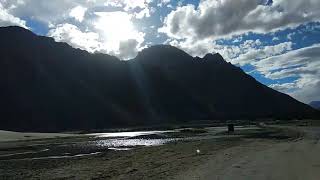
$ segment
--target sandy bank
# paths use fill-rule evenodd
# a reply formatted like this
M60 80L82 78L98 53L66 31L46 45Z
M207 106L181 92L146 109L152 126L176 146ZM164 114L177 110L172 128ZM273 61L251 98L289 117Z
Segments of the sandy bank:
M71 134L55 133L24 133L18 132L6 131L0 130L0 142L16 141L25 140L45 139L52 138L56 138L67 137L76 136L75 134Z
M197 167L181 173L175 177L175 179L192 180L228 180L232 179L243 180L253 179L266 180L317 180L320 176L320 158L319 154L320 150L320 144L319 140L320 134L320 127L307 127L309 128L293 127L296 129L304 133L306 136L299 138L286 141L277 141L263 140L239 145L219 152L209 158L207 162Z

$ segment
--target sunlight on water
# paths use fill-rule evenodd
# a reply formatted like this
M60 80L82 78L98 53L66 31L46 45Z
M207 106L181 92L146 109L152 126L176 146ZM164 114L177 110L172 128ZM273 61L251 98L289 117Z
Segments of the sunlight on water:
M179 140L175 138L166 138L166 136L162 136L165 138L157 138L139 137L142 136L157 135L161 135L166 133L177 132L176 130L168 130L166 131L147 131L125 132L105 133L101 133L87 134L90 136L94 136L95 138L99 138L99 140L94 141L90 142L96 145L96 146L103 147L108 147L108 149L115 150L120 150L119 148L123 148L121 150L124 148L129 148L137 146L157 146L165 144L171 142ZM102 139L104 138L109 138L107 139Z
M220 132L224 132L226 129L226 127L211 127L206 129L208 133L200 134L195 134L187 136L181 137L179 138L171 136L176 133L181 133L181 129L170 130L162 131L147 131L125 132L105 133L101 133L87 134L99 139L89 142L90 146L94 146L102 148L107 148L110 150L130 150L138 146L158 146L173 142L182 141L190 141L208 139L220 138L220 136L215 135ZM252 129L252 127L245 127L237 126L236 129ZM200 149L199 152L197 150L198 155L200 153Z
M111 147L115 148L120 147L125 147L144 146L157 146L162 145L167 143L172 142L179 140L178 138L170 138L168 139L117 139L99 140L94 142L97 146L106 147Z
M133 149L131 148L108 148L109 150L120 151L127 151Z
M208 139L218 139L225 136L218 133L227 131L226 127L209 127L205 129L205 133L194 133L192 130L186 131L186 129L179 129L163 131L149 131L127 132L103 133L87 134L87 136L77 142L76 139L69 142L49 143L51 142L37 143L31 145L35 147L34 149L28 149L24 152L14 152L0 155L0 160L33 160L56 159L75 158L98 155L105 152L116 151L129 151L141 147L159 146L171 143L194 141L198 141ZM253 129L257 129L257 127L249 127L237 126L234 128L244 130ZM195 152L197 155L201 155L201 150L196 148Z
M128 132L123 132L107 133L98 133L88 134L86 135L98 137L100 138L105 137L134 137L144 135L161 134L165 133L174 132L176 131L173 130L171 131L144 131Z

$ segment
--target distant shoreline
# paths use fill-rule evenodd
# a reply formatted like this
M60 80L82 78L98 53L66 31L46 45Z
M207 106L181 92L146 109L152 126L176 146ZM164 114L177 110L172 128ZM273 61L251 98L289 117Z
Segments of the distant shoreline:
M76 134L57 133L33 133L29 132L27 133L21 132L17 132L0 130L0 142L20 141L34 140L41 139L62 138L71 137L80 136Z
M31 140L45 139L60 138L74 137L81 136L86 134L95 133L104 133L123 132L142 131L165 130L170 130L184 128L194 128L217 127L225 127L229 122L237 126L249 126L256 125L262 122L266 124L270 124L274 125L279 124L291 124L289 125L297 124L295 125L302 124L300 125L309 124L319 124L320 126L320 121L314 120L315 121L305 120L293 120L287 121L283 120L271 121L249 121L239 120L237 121L233 121L227 122L229 121L211 122L207 122L201 121L201 123L191 122L183 124L168 124L149 126L139 126L123 128L116 128L98 129L77 131L55 132L44 133L42 132L19 132L3 130L0 130L0 142L18 141Z

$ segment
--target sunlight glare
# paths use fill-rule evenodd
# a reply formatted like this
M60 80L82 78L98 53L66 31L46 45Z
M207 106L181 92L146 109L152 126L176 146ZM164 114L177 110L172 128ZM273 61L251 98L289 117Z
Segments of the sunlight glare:
M125 41L131 39L136 39L138 43L139 42L143 41L143 38L144 34L142 33L137 32L131 20L131 15L125 12L117 11L115 12L96 12L95 14L99 16L99 18L94 24L96 28L100 31L101 31L100 35L105 39L105 44L107 49L111 50L118 50L120 42Z

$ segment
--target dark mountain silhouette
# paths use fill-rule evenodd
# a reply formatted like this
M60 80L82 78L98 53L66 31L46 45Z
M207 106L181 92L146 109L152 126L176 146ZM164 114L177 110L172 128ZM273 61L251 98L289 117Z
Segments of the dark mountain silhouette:
M202 58L194 58L183 51L172 46L162 45L155 46L145 49L138 54L136 58L129 61L121 61L115 57L103 54L91 54L85 51L73 48L65 43L57 43L51 38L38 36L25 29L17 27L0 28L0 81L1 85L0 94L0 129L24 131L54 131L117 127L140 125L152 125L164 123L180 123L195 120L256 119L265 118L313 118L317 112L309 106L299 102L289 96L276 91L261 84L238 68L225 61L220 54L209 54Z
M313 101L309 103L310 106L316 109L320 110L320 101Z

